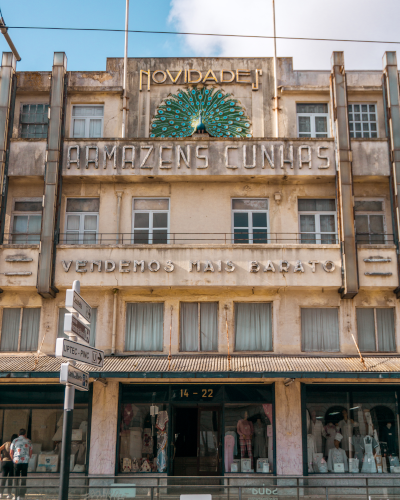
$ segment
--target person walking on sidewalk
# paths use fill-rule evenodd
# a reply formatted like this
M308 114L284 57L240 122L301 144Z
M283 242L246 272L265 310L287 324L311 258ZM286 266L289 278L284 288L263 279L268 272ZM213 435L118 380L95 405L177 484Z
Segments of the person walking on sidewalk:
M10 455L10 451L11 445L14 439L18 437L17 434L13 434L10 441L3 444L0 448L0 452L2 456L1 461L1 473L2 477L1 482L0 498L4 498L4 494L6 482L8 482L8 494L5 498L9 499L12 498L12 478L14 475L14 466L13 461Z
M17 479L16 496L17 500L25 497L26 489L26 480L28 469L29 460L32 455L32 445L30 440L26 436L26 429L20 429L18 437L11 443L10 454L14 464L14 472L16 477L22 477L21 482L21 486L18 485L19 479Z

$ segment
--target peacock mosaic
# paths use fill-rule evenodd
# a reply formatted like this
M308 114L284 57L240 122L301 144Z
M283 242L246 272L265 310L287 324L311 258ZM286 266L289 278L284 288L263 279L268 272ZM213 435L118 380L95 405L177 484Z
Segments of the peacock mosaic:
M179 89L176 94L171 94L161 102L150 125L150 138L170 138L189 137L196 133L203 134L207 133L212 137L235 138L248 138L252 136L251 122L240 102L228 93L219 88L194 88Z

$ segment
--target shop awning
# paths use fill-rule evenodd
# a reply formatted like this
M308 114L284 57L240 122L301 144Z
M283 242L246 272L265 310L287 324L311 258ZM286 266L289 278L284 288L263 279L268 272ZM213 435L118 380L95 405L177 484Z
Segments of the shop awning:
M103 369L77 363L77 366L90 372L92 377L114 377L149 378L196 377L200 378L211 377L227 378L250 377L278 378L283 377L316 377L335 378L348 376L352 378L358 377L371 378L400 378L400 356L365 356L363 365L359 357L330 357L259 355L236 355L231 357L230 367L227 355L177 355L173 356L170 364L166 355L148 355L110 356L106 357ZM55 377L60 368L60 364L69 360L41 354L39 356L31 354L27 355L0 355L0 378L9 377Z

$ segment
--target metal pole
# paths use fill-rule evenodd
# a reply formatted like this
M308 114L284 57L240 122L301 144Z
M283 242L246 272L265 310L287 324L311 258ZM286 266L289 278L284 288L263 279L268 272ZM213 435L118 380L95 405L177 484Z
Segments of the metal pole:
M126 86L127 76L127 70L128 38L128 30L129 8L129 0L126 0L125 31L125 39L124 62L123 85L123 107L122 112L123 110L122 117L122 138L126 138L126 128L127 106Z
M17 60L17 61L21 61L21 58L9 35L8 34L8 28L6 27L4 19L1 16L0 21L0 30L1 32L4 36L12 52Z
M277 76L277 58L276 39L276 35L275 12L275 0L272 0L273 16L273 25L274 47L274 56L273 60L274 64L274 93L275 115L275 135L278 139L279 135L279 117L278 113L279 113L278 99Z
M70 466L71 444L72 431L75 388L67 384L65 390L64 410L61 455L60 475L59 496L59 500L68 500Z

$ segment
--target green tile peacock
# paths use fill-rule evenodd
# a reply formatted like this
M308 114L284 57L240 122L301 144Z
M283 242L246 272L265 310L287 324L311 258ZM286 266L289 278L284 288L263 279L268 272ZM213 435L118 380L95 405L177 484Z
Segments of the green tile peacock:
M222 89L212 88L193 88L179 89L176 94L170 94L159 106L150 126L150 137L172 138L189 137L196 133L208 133L214 137L235 137L239 138L252 137L251 123L239 101L230 94L226 94Z

